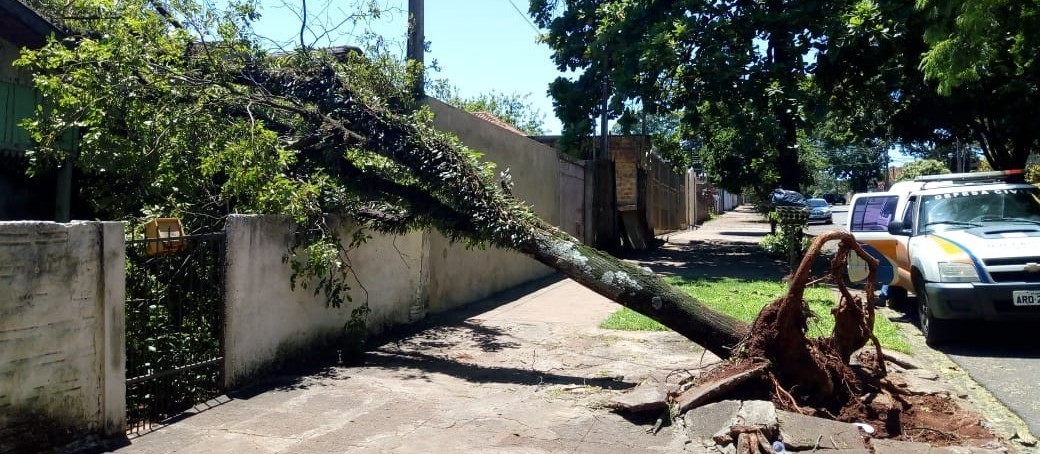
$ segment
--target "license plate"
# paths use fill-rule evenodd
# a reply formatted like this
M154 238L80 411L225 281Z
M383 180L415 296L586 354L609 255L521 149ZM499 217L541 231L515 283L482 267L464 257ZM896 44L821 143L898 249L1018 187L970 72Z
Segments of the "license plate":
M1013 302L1014 306L1036 306L1040 305L1040 291L1034 290L1024 290L1020 291L1013 291Z

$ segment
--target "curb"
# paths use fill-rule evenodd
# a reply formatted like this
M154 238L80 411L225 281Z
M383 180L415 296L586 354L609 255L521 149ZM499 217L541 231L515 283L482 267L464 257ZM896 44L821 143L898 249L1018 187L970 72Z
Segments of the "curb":
M971 378L969 374L942 352L928 347L916 326L911 323L895 323L901 333L911 346L914 357L923 361L946 382L954 386L958 392L957 401L980 414L987 422L986 426L1002 439L1008 442L1016 452L1024 454L1040 454L1040 447L1023 445L1018 440L1023 434L1035 438L1029 431L1027 424L984 387ZM879 315L887 317L904 315L889 308L879 308Z

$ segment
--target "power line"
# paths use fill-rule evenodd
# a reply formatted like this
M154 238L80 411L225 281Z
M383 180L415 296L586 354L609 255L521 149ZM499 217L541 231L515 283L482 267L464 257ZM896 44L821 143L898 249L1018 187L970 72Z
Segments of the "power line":
M515 4L514 0L507 0L513 8L524 20L532 29L536 34L541 34L541 31L519 7Z

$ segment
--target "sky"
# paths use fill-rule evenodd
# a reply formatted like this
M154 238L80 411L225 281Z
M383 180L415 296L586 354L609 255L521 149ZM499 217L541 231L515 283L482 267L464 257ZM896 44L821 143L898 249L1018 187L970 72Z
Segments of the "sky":
M434 61L441 70L428 73L427 78L446 79L459 88L462 97L472 97L493 91L509 94L531 95L527 100L531 106L542 113L547 134L559 134L560 123L553 113L551 98L547 94L548 84L561 75L551 60L551 52L548 46L537 42L538 31L527 14L528 0L425 0L425 38L430 44L426 59L428 68ZM369 28L391 43L391 48L404 56L407 27L407 0L377 0L385 12L379 21L353 27L349 25L338 28L336 32L321 39L318 45L354 45L359 43L358 35ZM261 20L254 26L256 33L278 42L299 41L301 19L293 10L299 10L300 1L262 0ZM308 3L309 16L319 23L338 24L353 7L319 4L313 0ZM351 4L355 2L340 0L339 4Z

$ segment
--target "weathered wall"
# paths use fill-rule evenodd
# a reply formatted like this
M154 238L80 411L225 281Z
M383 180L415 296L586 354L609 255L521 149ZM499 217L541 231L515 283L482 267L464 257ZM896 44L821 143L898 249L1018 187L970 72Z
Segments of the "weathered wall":
M31 434L4 434L9 447L32 437L58 437L73 432L121 433L125 425L124 289L125 255L122 224L87 222L67 224L43 222L0 222L0 427L15 427L29 423Z
M687 204L685 177L672 171L668 163L652 151L649 136L611 136L610 149L616 171L615 182L616 207L618 211L641 210L649 227L654 235L688 228L686 212Z
M684 175L679 175L672 170L668 163L655 154L651 154L648 159L646 175L646 213L649 224L656 235L678 230L686 229L688 225L686 218L686 200L688 196Z
M13 43L0 37L0 80L5 81L14 82L25 85L32 85L32 77L31 72L24 68L15 68L12 63L19 58L22 46Z
M226 225L227 251L225 307L226 311L225 378L227 386L232 389L289 357L300 355L338 340L354 306L367 299L371 310L368 319L369 332L377 332L386 326L407 323L425 306L424 274L427 270L423 252L427 235L420 232L397 237L377 235L361 246L348 252L344 259L352 268L349 278L353 303L341 308L326 308L324 295L315 295L313 284L306 289L299 286L295 291L290 288L291 266L285 259L296 228L288 218L279 216L236 216L229 217ZM349 242L355 228L353 224L333 221L345 242Z
M585 170L584 162L575 160L568 156L559 153L560 165L560 172L559 176L560 184L560 228L583 242L585 241Z
M686 176L687 198L687 208L686 212L689 226L692 228L708 220L711 212L715 209L714 205L713 188L702 178L697 176L695 172L689 171Z
M457 135L468 147L484 153L484 159L496 163L498 172L508 169L514 183L513 194L530 205L538 215L555 226L560 223L560 191L559 162L556 151L531 139L494 125L431 98L429 104L435 114L434 126ZM452 244L442 235L433 233L430 242L430 267L429 306L432 311L437 312L460 306L522 283L550 274L551 270L531 259L515 252L497 249L468 250L461 244Z

